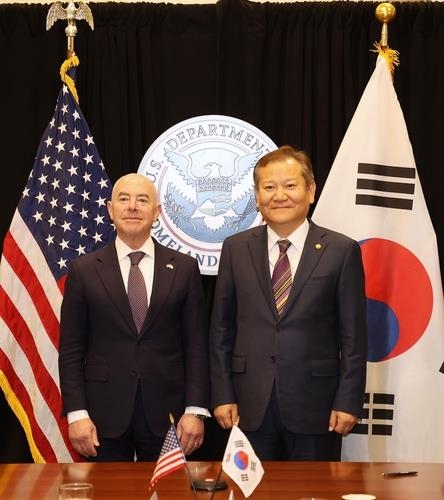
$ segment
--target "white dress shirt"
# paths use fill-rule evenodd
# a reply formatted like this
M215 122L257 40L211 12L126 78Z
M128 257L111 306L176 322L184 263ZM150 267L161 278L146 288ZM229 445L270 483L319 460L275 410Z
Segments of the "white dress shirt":
M287 251L293 278L298 267L303 249L309 230L309 223L306 218L305 221L292 233L286 238L281 238L267 225L268 243L268 250L269 260L270 276L272 276L274 268L279 256L279 248L278 241L285 239L289 240L291 243Z

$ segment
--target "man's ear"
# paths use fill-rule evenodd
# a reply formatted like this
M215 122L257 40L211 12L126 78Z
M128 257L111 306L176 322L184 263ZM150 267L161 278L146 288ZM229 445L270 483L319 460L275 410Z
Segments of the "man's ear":
M310 204L313 204L315 200L316 184L314 180L310 183L309 189L310 193Z
M162 211L162 207L160 203L158 204L157 205L157 213L155 217L156 220L160 215Z
M113 212L112 205L111 201L107 201L107 205L108 213L111 219L112 221L113 219Z

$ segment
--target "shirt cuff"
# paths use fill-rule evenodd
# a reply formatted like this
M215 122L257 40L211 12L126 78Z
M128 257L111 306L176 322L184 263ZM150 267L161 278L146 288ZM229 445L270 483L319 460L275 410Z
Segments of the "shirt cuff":
M75 422L80 420L89 418L89 415L87 410L75 410L77 411L68 412L67 414L67 418L68 424L71 424Z
M184 413L187 414L193 414L202 415L208 418L212 416L211 415L207 408L206 409L201 407L193 406L187 406Z

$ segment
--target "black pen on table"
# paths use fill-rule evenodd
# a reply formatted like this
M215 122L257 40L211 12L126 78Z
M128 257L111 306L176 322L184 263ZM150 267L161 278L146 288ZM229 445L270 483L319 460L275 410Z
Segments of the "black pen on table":
M382 476L387 477L400 477L411 476L415 476L419 473L416 471L398 471L394 472L388 472L382 473Z

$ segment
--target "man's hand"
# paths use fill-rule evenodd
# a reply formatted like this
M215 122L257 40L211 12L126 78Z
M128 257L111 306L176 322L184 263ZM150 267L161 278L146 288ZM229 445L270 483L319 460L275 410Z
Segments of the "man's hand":
M96 428L96 427L90 418L75 421L68 426L69 438L75 450L81 455L85 457L94 457L98 455L95 447L99 445Z
M230 429L233 425L237 425L239 420L238 407L237 403L231 403L229 404L221 405L215 408L213 414L220 426L224 429Z
M345 437L349 434L359 419L355 416L341 411L332 410L329 422L329 431L334 431L340 434Z
M204 437L204 422L192 414L183 414L177 425L177 433L183 452L187 455L197 450L202 445Z

